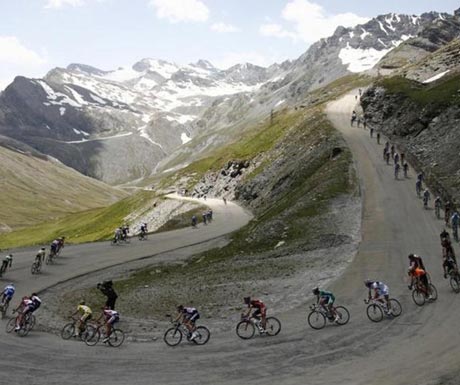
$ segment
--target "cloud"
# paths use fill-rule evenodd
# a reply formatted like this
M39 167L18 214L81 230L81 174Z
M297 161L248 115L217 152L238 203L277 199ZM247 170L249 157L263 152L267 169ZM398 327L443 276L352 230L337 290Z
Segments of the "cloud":
M48 0L46 6L45 4L45 8L61 8L67 5L73 7L81 6L84 4L84 0Z
M267 24L261 25L259 29L259 33L264 36L271 36L283 38L288 37L288 38L297 39L297 35L295 33L284 30L282 26L280 24L270 23L272 24Z
M209 16L209 10L204 3L198 0L150 0L149 5L156 9L156 16L161 19L166 19L172 23L185 22L203 22L207 20Z
M223 22L219 22L211 25L211 30L213 30L220 33L226 33L239 32L240 30L239 28L233 25L224 23Z
M0 80L0 89L8 85L17 75L34 76L45 71L45 66L47 63L47 59L34 51L26 47L14 36L0 36L0 68L2 68Z
M244 51L242 52L227 52L223 54L219 57L212 59L212 63L218 68L222 69L226 69L236 64L249 63L261 66L266 67L280 59L277 57L270 57L264 54L254 51Z
M301 40L310 43L314 42L322 38L332 35L336 28L340 25L349 27L364 23L370 19L351 13L331 14L327 13L321 5L305 0L292 0L283 8L281 16L288 24L293 26L292 30L285 29L279 24L264 24L259 29L260 34L267 36L273 36L281 38L290 38L294 40Z

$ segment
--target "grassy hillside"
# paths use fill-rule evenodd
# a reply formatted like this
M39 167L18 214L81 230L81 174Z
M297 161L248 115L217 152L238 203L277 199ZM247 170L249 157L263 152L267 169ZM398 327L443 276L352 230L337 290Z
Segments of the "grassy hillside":
M19 229L46 221L56 220L70 213L109 205L126 196L126 193L93 179L84 176L72 169L57 163L48 161L0 147L0 179L1 183L0 204L0 232L10 229Z
M149 210L159 197L153 192L149 191L141 191L129 197L115 203L107 207L88 210L65 216L50 222L47 222L20 230L0 235L0 248L7 248L47 243L59 236L66 236L67 241L73 243L78 243L95 241L110 238L113 234L114 229L122 224L126 216L140 209Z
M447 75L436 82L424 84L398 76L384 79L376 84L385 88L389 94L396 94L403 95L422 107L439 108L445 108L454 105L458 105L460 101L459 87L460 81L460 74L455 74L451 75Z
M139 271L128 278L118 281L116 286L120 296L119 307L124 314L136 317L159 317L172 309L178 303L191 303L202 310L205 315L218 317L223 308L234 309L243 296L250 293L267 291L274 283L308 270L316 261L307 256L307 251L350 243L346 220L336 216L345 217L352 214L348 205L356 192L356 180L352 165L351 155L340 136L332 127L319 107L306 111L286 112L277 124L244 138L211 157L189 166L187 170L195 173L219 167L229 154L254 154L245 151L256 146L266 152L260 170L243 181L240 191L240 198L250 207L255 201L245 201L245 189L255 190L262 201L255 209L256 218L233 235L231 243L226 247L209 251L197 256L186 264L153 266ZM64 313L66 305L84 297L94 303L98 303L98 293L93 289L79 290L64 295L62 303ZM154 303L146 309L142 301L146 294L156 297ZM262 136L260 143L254 141L257 135ZM335 263L330 258L327 263Z

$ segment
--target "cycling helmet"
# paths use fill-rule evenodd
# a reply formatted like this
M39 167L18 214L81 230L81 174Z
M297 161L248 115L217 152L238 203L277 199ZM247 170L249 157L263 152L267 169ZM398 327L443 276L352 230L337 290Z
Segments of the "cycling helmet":
M412 253L407 256L409 257L407 258L412 259L416 257L416 255Z
M366 287L370 287L370 286L374 281L367 279L364 281L364 283Z
M178 305L177 308L178 311L182 311L184 308L184 306L182 305Z
M315 287L312 291L314 295L318 295L319 293L319 288L317 287Z
M251 300L251 298L249 297L244 297L244 302L245 304L249 304Z

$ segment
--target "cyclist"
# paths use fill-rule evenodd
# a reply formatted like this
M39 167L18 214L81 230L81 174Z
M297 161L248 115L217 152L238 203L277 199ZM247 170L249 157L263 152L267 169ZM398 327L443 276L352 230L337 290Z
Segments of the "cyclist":
M2 306L9 304L9 303L13 297L15 292L15 287L13 283L11 283L6 286L5 287L3 290L1 302L2 302Z
M399 163L395 162L394 167L394 173L395 179L398 179L399 171L400 171L400 167Z
M122 239L122 233L123 235L122 227L119 227L115 230L114 235L114 241L117 242Z
M200 315L196 308L192 307L185 307L182 305L177 306L178 315L175 320L176 322L180 320L186 327L191 335L190 340L193 341L198 335L196 332L196 328L195 323L200 317Z
M436 216L439 220L440 216L440 210L442 205L442 201L439 195L436 197L434 201L435 211Z
M419 179L417 179L416 184L416 192L418 197L420 197L420 196L422 189L422 181Z
M60 253L60 251L64 248L65 238L63 235L62 237L58 238L58 244L57 251L55 252Z
M147 223L143 222L145 223L142 223L140 227L141 235L144 236L148 231L148 227Z
M408 287L411 291L414 283L418 280L422 283L423 290L428 299L432 299L432 297L429 293L429 285L427 276L426 271L423 266L423 262L419 256L413 254L409 254L408 258L410 264L408 270L408 275L412 278L409 286Z
M76 311L71 315L74 316L80 312L82 315L79 319L75 329L75 337L78 337L81 332L85 329L87 321L91 319L92 315L92 311L90 307L86 305L85 301L84 300L80 301Z
M2 264L0 268L0 276L4 273L6 272L7 268L12 266L13 255L12 254L8 254L10 255L5 256L2 262Z
M35 262L36 262L41 266L43 261L45 260L46 252L46 251L45 247L42 247L38 252L35 258Z
M313 289L313 294L317 296L317 304L318 304L329 314L334 318L334 322L338 322L340 319L339 315L338 315L333 306L334 300L335 302L335 297L331 292L327 291L322 291L317 287Z
M455 240L458 241L458 228L460 221L460 216L458 212L456 211L454 211L454 213L451 218L451 223L453 234Z
M112 332L112 328L115 323L119 321L120 317L118 312L114 310L112 310L106 306L105 305L102 309L102 313L100 317L98 318L97 322L99 322L103 317L105 320L106 332L106 336L103 340L102 342L105 343L109 341L109 338Z
M37 295L36 293L32 293L30 297L23 297L23 299L21 303L16 310L17 311L21 310L18 316L15 331L20 330L23 323L24 318L30 313L31 314L37 310L41 305L41 300Z
M245 316L248 317L250 314L252 309L255 309L251 316L252 317L259 320L259 315L261 318L261 325L263 330L265 331L266 323L266 315L267 309L265 304L260 300L256 299L252 299L249 297L244 297L244 303L248 306L248 310Z
M56 240L53 240L50 246L50 254L52 257L56 256L60 242L60 240L58 239L54 239Z
M448 226L451 213L452 207L452 205L450 201L446 201L445 205L444 206L444 217L446 226Z
M428 202L431 198L430 199L430 194L428 189L425 189L423 193L423 200L424 208L427 208L428 206Z
M129 228L129 226L125 224L121 227L122 233L122 239L125 240L128 238Z
M372 290L374 290L374 294L373 299L380 302L385 305L386 303L387 314L392 314L391 304L389 300L389 289L387 285L382 282L378 281L369 280L365 280L364 283L368 290L368 299L370 300L372 297Z
M403 165L404 177L407 178L408 176L408 174L409 166L407 162L404 162Z

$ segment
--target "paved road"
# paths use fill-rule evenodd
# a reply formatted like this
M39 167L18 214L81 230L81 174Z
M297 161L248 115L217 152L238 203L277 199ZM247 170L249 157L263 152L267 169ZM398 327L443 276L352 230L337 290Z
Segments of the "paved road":
M273 383L286 385L315 384L385 385L390 384L430 384L441 375L457 368L460 364L457 308L460 297L455 295L442 278L438 235L443 223L434 220L433 212L422 209L421 202L415 198L414 179L394 181L392 169L381 161L381 147L370 140L367 131L349 127L349 118L355 102L354 96L350 95L330 105L328 111L331 120L343 134L352 149L359 175L364 201L362 242L357 256L332 288L337 294L337 301L347 306L351 313L351 323L342 327L331 326L318 332L307 327L304 307L279 316L283 324L283 330L279 336L272 338L259 338L249 341L237 340L233 330L213 336L206 347L200 348L185 344L176 348L167 348L162 342L124 345L120 350L97 346L91 349L79 343L61 340L45 333L34 333L23 339L8 335L2 338L2 351L10 352L0 362L1 379L8 378L10 384L25 380L31 384L78 384L82 383L117 384L260 384ZM371 323L365 315L365 307L362 300L366 294L362 280L374 277L389 284L392 295L399 298L403 306L403 315L395 320L386 320L379 324ZM439 300L420 309L412 303L406 281L407 255L410 251L423 255L439 293ZM130 252L130 256L108 255L106 249L98 245L87 245L66 249L66 254L77 253L83 258L77 269L101 268L114 262L109 258L134 258ZM43 287L55 280L54 274L38 283ZM75 266L70 259L61 273L66 274L69 265ZM138 250L137 258L146 251Z

